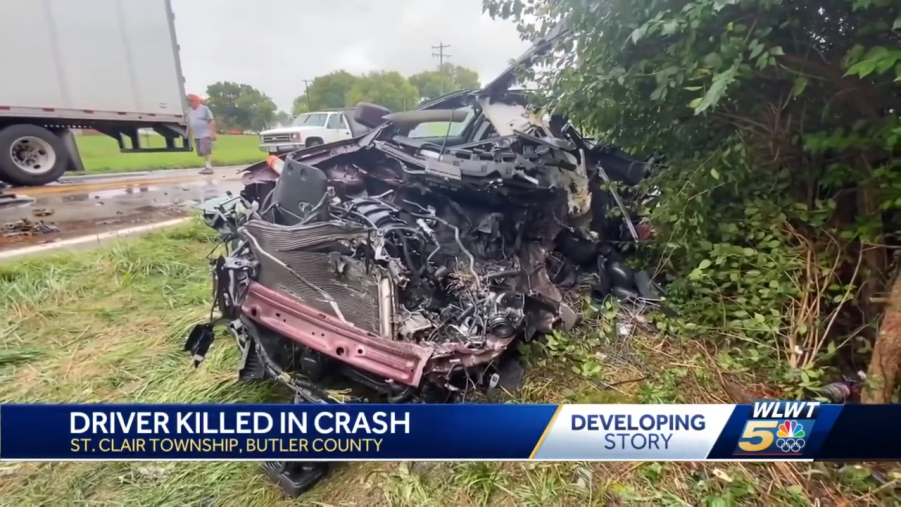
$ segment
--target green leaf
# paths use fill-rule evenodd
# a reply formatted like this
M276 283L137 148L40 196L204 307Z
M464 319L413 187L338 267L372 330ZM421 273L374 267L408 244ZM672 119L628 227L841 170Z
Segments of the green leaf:
M892 56L886 56L881 59L877 65L876 71L880 74L883 74L890 68L894 65L896 61L896 57Z
M845 75L852 75L856 74L860 76L860 77L864 77L869 74L872 73L876 66L878 60L871 59L867 59L859 62L851 66L848 70Z
M725 71L714 76L712 84L699 104L695 108L696 115L716 105L725 93L728 86L735 81L735 76L738 68L734 66Z
M872 73L876 66L878 60L865 60L859 63L858 75L862 78Z
M710 171L711 176L716 179L719 180L720 178L720 176L718 172L715 168L712 168Z
M670 35L676 32L678 28L678 22L674 20L671 20L664 23L662 29L662 35Z
M689 103L689 106L694 109L697 109L700 105L703 100L703 97L700 97L693 100Z
M685 90L690 91L698 91L703 89L703 87L699 86L687 86L689 87L684 87Z
M763 51L764 47L756 38L750 44L751 51L750 55L750 59L754 59Z
M889 54L889 50L885 47L881 46L876 46L869 49L864 56L865 59L878 59Z
M712 262L708 259L705 259L700 262L699 267L697 268L702 270L707 268L711 266Z
M631 33L630 37L633 44L635 44L647 33L648 27L647 25L644 25L638 28L637 28Z
M901 29L901 16L899 16L894 22L893 26L892 27L893 30L897 30Z
M801 95L805 89L808 83L808 78L801 76L795 80L792 92L792 96L796 97Z
M705 66L711 68L715 69L720 67L723 63L722 57L717 53L710 53L706 56L705 56L703 61Z
M784 52L781 46L776 46L772 48L771 48L769 52L771 55L776 56L784 55Z

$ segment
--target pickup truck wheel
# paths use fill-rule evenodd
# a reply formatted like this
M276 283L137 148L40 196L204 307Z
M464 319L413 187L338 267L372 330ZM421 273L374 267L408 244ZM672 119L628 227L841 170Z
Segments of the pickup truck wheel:
M59 137L47 129L33 125L13 125L0 130L0 180L19 186L34 186L47 184L57 180L64 174L68 163L68 155Z
M320 145L324 144L322 140L318 138L311 138L306 141L306 145L307 147L311 147Z

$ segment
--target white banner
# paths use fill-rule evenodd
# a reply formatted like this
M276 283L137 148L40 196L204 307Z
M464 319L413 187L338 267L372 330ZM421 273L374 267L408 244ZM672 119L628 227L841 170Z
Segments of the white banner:
M652 461L675 460L693 461L705 459L717 440L734 410L735 405L565 405L560 407L533 454L532 458L539 460L581 460Z

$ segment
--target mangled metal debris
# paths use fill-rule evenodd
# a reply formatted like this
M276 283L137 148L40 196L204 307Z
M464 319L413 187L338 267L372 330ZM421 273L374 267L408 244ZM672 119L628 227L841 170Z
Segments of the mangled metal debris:
M300 371L315 381L337 369L362 377L383 396L442 401L485 383L514 340L528 341L558 325L573 327L579 316L563 302L561 273L588 272L596 277L595 295L612 293L624 299L654 299L648 287L640 291L635 276L610 245L634 224L610 224L605 214L611 203L626 208L617 195L600 190L602 165L612 161L610 171L622 181L628 176L615 171L631 160L609 157L603 148L588 143L569 125L557 134L532 114L515 91L505 98L505 120L515 108L526 121L510 136L499 137L475 94L460 94L435 104L428 119L460 118L456 113L443 116L441 112L467 108L465 132L456 138L414 140L407 135L417 125L400 113L362 139L298 152L251 167L244 196L224 199L205 206L208 223L228 236L236 250L218 262L216 269L221 310L227 319L245 321L241 332L253 334L246 322L270 331L292 346L308 349L288 362L315 367ZM246 343L262 340L250 335ZM268 357L277 354L263 346Z
M644 178L648 165L584 138L563 118L540 118L523 93L510 89L507 74L484 89L455 92L410 112L392 113L372 104L359 104L354 119L373 129L360 138L304 149L251 166L244 171L244 192L202 206L207 224L221 233L230 253L213 261L216 304L242 352L241 379L275 378L290 386L299 401L446 402L460 400L477 389L511 388L523 378L514 344L535 339L557 327L572 328L580 321L570 295L581 288L593 298L615 297L647 307L660 301L659 290L645 273L634 274L614 245L640 238L627 203L607 185L613 180L632 187ZM185 347L199 363L213 338L211 323L197 327ZM431 122L446 126L444 137L422 137L420 127ZM607 210L617 206L626 220L608 218ZM292 476L281 467L279 478ZM303 483L303 476L285 480Z
M242 196L231 196L202 205L209 225L226 236L232 251L214 264L219 309L236 334L247 360L270 372L276 370L328 385L327 376L349 377L375 390L363 399L447 401L474 388L485 387L515 341L528 341L559 326L568 329L578 324L579 316L563 296L588 282L592 298L616 297L648 307L661 298L648 274L630 269L614 245L641 238L627 203L609 184L615 181L631 187L643 179L648 165L584 138L562 117L546 121L533 110L524 94L493 82L487 89L456 92L409 112L392 113L372 104L358 105L355 115L360 123L387 118L361 138L305 149L248 167ZM422 137L419 126L433 122L447 126L443 137ZM615 206L624 220L611 219L606 212Z
M34 221L24 218L17 221L4 224L2 231L3 237L8 237L29 236L41 234L47 234L60 232L59 227L52 223L46 223L43 221Z

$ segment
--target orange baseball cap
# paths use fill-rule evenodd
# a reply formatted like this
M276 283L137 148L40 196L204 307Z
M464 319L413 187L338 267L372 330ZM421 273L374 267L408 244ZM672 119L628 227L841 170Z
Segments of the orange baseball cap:
M194 101L203 102L203 98L198 95L194 94L188 94L187 98L191 101Z

